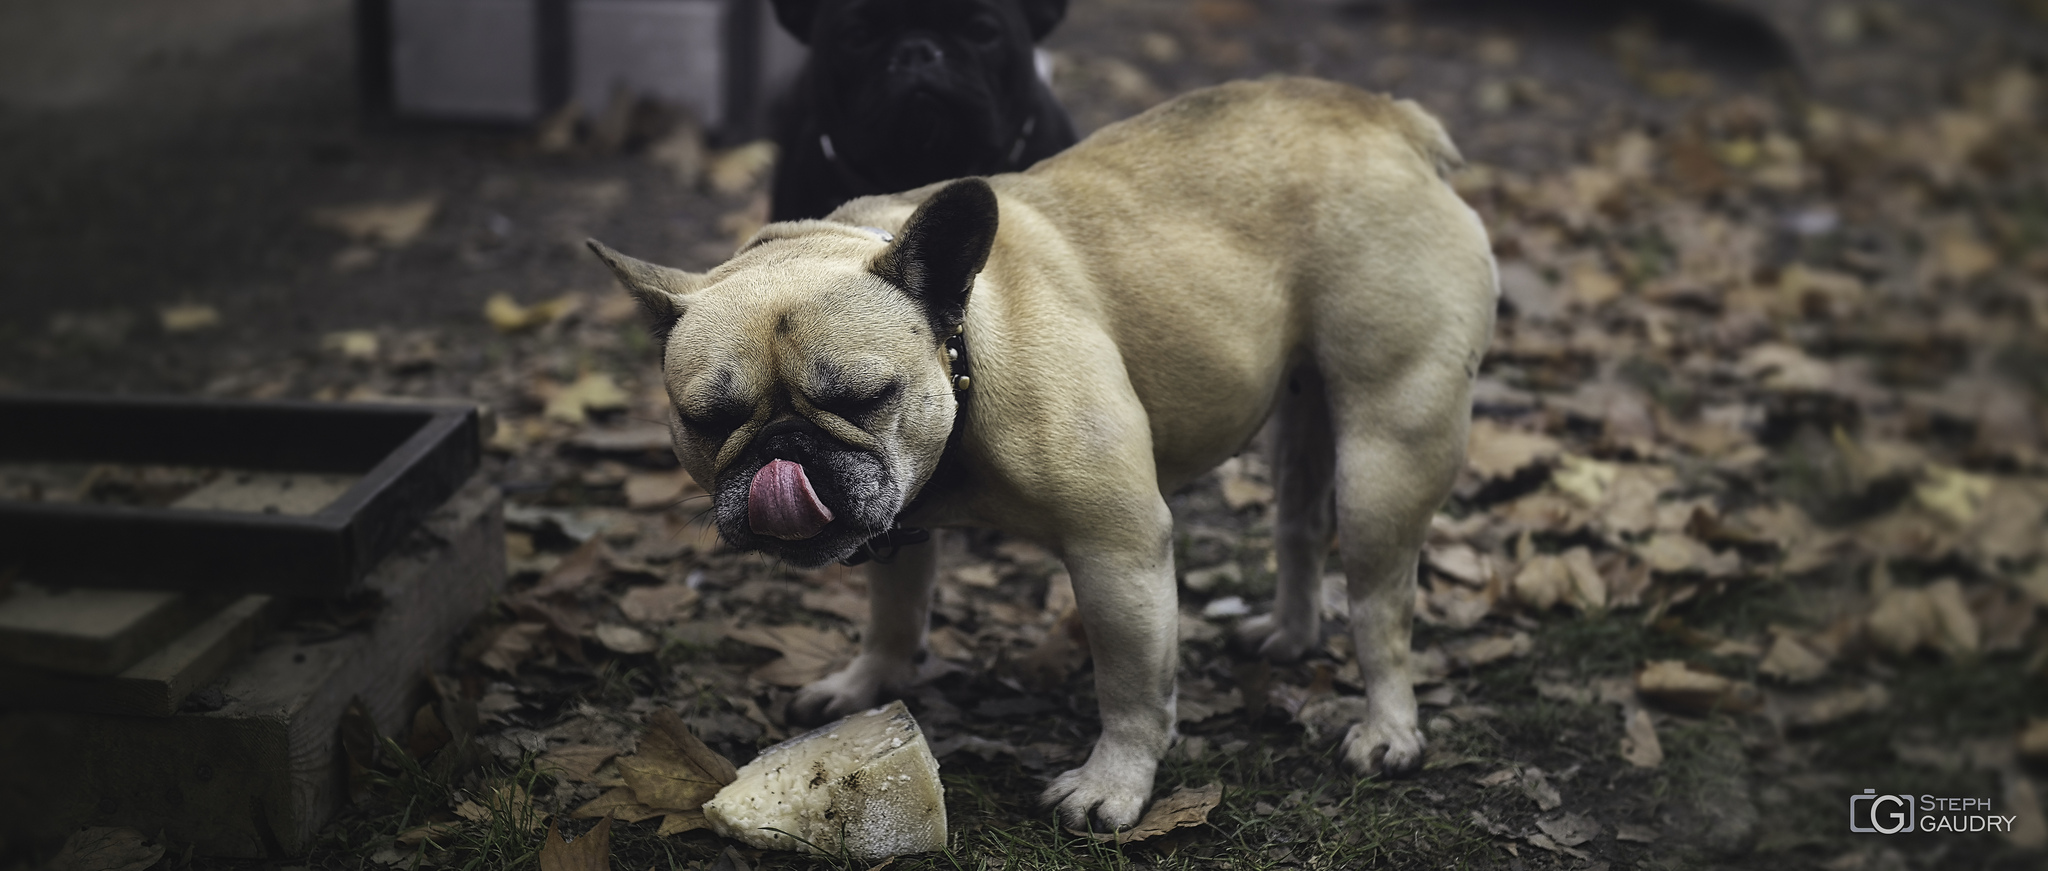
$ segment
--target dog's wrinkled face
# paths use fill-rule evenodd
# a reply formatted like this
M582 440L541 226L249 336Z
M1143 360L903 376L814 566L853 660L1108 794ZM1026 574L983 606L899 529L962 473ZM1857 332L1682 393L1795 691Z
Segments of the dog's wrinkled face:
M685 469L712 494L716 524L727 543L808 568L846 557L869 538L885 531L938 465L957 413L942 341L964 318L966 295L995 235L995 199L986 184L972 178L940 191L917 210L893 245L861 229L816 221L771 224L733 260L702 276L629 259L593 242L592 246L641 302L664 346L663 368L675 453Z
M813 79L825 130L848 159L872 172L887 174L890 167L926 166L922 179L964 176L991 170L978 164L982 155L1005 153L1018 137L1024 120L1017 111L1035 105L1028 97L1035 86L1033 46L1064 14L1065 0L778 0L777 13L786 27L811 44ZM892 188L898 180L879 178L874 180Z

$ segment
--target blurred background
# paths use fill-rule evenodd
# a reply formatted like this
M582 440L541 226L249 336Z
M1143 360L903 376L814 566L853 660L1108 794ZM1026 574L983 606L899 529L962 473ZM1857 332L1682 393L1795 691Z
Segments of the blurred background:
M1046 42L1053 88L1084 135L1197 86L1276 73L1317 75L1416 100L1443 120L1469 162L1450 181L1487 221L1502 268L1502 316L1477 388L1470 463L1425 552L1417 641L1432 756L1425 773L1393 784L1332 778L1331 697L1357 694L1347 642L1270 672L1229 650L1227 632L1271 593L1271 483L1253 451L1174 497L1183 598L1182 734L1160 782L1229 784L1211 839L1135 855L1142 864L1616 867L2037 868L2048 835L2039 797L2048 760L2048 478L2048 173L2042 160L2048 5L2040 0L1077 0ZM561 814L603 795L598 766L634 743L636 715L664 703L736 762L783 732L790 689L842 662L864 608L858 572L795 572L724 551L698 519L701 495L666 455L665 404L645 328L582 240L696 271L718 264L767 217L767 107L803 54L755 0L0 0L0 388L270 399L443 398L487 405L492 428L482 474L504 494L512 595L472 630L436 693L483 711L475 743L508 772L548 750L590 765L529 798ZM979 534L947 545L933 651L964 668L911 706L947 755L961 844L1032 869L1094 863L1029 798L1087 747L1094 707L1063 569L1031 545ZM1966 836L1852 837L1839 822L1848 794L1861 789L1989 798L2019 829ZM313 866L398 863L422 849L405 802L381 793L323 836ZM622 830L614 850L641 868L678 849L698 868L720 855L717 839L659 840L652 823ZM459 830L455 785L493 782L462 767L430 799ZM534 852L523 842L432 854L447 863Z

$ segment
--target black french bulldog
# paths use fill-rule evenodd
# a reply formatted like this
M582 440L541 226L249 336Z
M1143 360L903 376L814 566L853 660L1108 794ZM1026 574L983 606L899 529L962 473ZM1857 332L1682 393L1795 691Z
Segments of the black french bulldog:
M851 198L900 191L947 179L1020 170L1073 144L1077 138L1070 120L1034 69L1034 47L1064 16L1067 0L773 0L780 25L810 48L810 55L780 110L776 137L780 152L773 188L771 221L819 218Z

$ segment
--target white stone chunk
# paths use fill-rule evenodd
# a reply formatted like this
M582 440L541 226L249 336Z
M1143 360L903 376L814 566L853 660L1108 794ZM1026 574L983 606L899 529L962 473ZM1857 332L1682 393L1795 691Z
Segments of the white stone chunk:
M737 771L737 778L702 807L712 830L757 848L847 854L860 861L945 848L947 840L947 820L937 762L912 716L900 701L842 719L771 747Z

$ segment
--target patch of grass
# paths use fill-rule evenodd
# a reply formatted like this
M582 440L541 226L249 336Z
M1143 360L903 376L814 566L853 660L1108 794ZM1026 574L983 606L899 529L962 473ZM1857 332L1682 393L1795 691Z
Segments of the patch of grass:
M376 855L393 849L403 855L396 868L434 867L456 871L478 871L534 867L544 831L544 814L535 807L531 796L552 787L554 778L537 768L532 753L511 764L489 762L476 766L466 754L444 750L423 763L412 758L392 740L383 737L381 755L387 767L364 774L358 803L331 826L308 860L309 867L362 867ZM452 811L465 800L484 810L479 819L466 819ZM411 844L399 842L409 831L418 835Z

